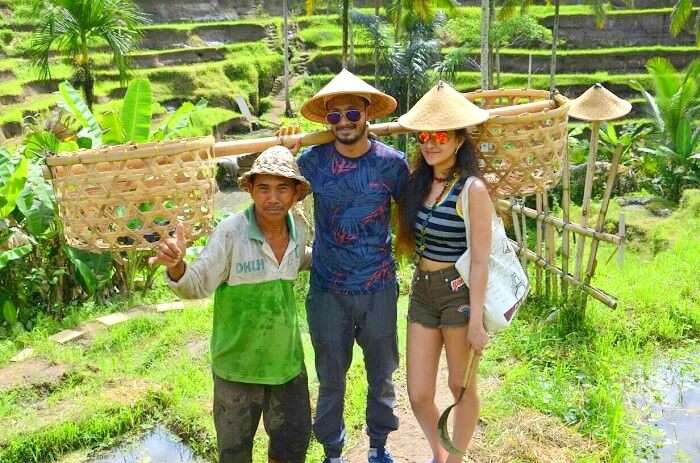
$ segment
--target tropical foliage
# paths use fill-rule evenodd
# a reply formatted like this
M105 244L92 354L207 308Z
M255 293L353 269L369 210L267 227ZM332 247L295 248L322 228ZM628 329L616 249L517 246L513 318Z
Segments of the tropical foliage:
M152 119L153 98L150 83L142 78L130 83L120 109L95 116L75 88L66 81L59 85L61 113L55 118L62 123L39 125L25 138L25 143L13 152L0 148L0 337L8 330L14 332L31 329L38 314L42 311L60 316L68 303L92 297L99 301L116 294L130 294L139 288L148 289L153 283L154 271L146 265L146 254L137 252L119 253L93 253L73 248L65 243L53 190L43 176L42 165L45 157L74 151L80 148L93 148L108 144L165 140L186 136L202 135L210 130L197 120L198 111L206 106L206 100L195 105L187 102L156 125ZM61 131L46 130L45 126L62 127Z
M31 16L40 20L32 39L29 54L42 79L49 79L51 75L51 56L54 51L59 51L67 56L75 70L74 80L83 88L86 104L90 109L94 102L94 85L93 64L90 58L90 48L99 45L106 44L112 54L114 67L118 70L121 80L125 81L128 68L128 54L138 46L141 35L139 27L147 21L146 17L134 4L131 0L33 0Z
M653 156L658 176L655 182L663 195L676 202L680 199L683 189L700 185L700 161L697 156L700 151L700 129L695 121L700 115L700 60L695 60L681 74L666 58L654 58L646 64L653 83L653 94L638 84L634 85L643 95L647 103L648 110L652 117L654 128L653 141L645 151Z

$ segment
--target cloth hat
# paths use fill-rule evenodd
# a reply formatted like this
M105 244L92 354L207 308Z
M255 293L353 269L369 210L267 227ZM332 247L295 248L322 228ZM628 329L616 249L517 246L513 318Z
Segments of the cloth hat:
M302 192L300 199L306 197L310 191L310 184L306 178L302 176L293 155L289 149L283 146L278 145L269 148L265 150L257 157L249 171L240 176L239 181L239 186L243 189L249 191L249 184L251 176L258 174L279 176L296 180L300 182Z
M569 115L577 119L588 121L606 121L620 118L626 115L631 111L632 107L631 103L618 97L598 82L577 98L572 101L570 106Z
M339 74L338 74L312 98L305 102L301 109L301 114L306 118L315 122L326 123L325 117L328 111L326 105L329 100L333 97L341 95L354 95L359 96L367 100L369 104L367 108L367 119L370 120L386 116L392 113L397 108L397 103L395 99L389 95L381 92L344 68Z
M408 129L418 131L446 131L459 129L480 124L489 119L489 112L480 108L471 102L464 96L444 81L440 81L421 98L409 111L398 119L399 124Z

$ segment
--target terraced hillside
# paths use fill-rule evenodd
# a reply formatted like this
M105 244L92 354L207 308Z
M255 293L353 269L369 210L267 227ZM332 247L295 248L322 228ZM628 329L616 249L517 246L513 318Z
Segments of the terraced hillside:
M256 115L275 119L279 112L279 95L282 85L281 19L273 15L240 17L260 12L244 1L214 0L207 2L182 1L165 3L141 0L137 3L152 14L153 23L143 28L142 48L131 56L134 76L147 76L153 83L158 112L163 113L187 100L207 99L210 105L204 117L220 136L249 130L234 97L242 96ZM679 68L700 57L700 51L694 44L694 37L687 33L673 39L668 32L671 0L645 0L643 9L610 9L605 26L598 30L586 5L568 4L562 7L561 31L563 42L559 54L557 83L560 91L569 96L576 96L595 82L602 82L618 94L635 103L635 116L642 116L640 95L628 86L631 81L645 81L645 62L655 56L665 56ZM71 68L58 56L52 58L52 79L40 81L25 54L31 39L32 20L22 16L23 0L0 0L0 128L5 138L21 136L24 121L31 115L54 107L57 98L53 95L59 82L71 78ZM293 40L292 59L296 99L300 100L317 89L341 68L341 32L338 15L293 16L292 26ZM501 50L501 86L525 87L528 82L527 74L532 56L532 87L548 87L549 50L544 45L537 48L508 48ZM123 97L124 88L103 44L95 44L93 57L96 67L97 112L109 108ZM475 48L455 75L455 83L464 92L478 87L478 73L472 64L479 56ZM357 74L374 75L373 52L356 29L355 53ZM550 7L538 6L529 10L542 26L552 28L552 11ZM478 7L464 6L459 9L464 17L478 18ZM209 21L187 22L155 22L182 19L188 16ZM441 53L449 53L451 44L445 43ZM268 2L270 11L275 14L275 2ZM358 2L362 7L372 2Z

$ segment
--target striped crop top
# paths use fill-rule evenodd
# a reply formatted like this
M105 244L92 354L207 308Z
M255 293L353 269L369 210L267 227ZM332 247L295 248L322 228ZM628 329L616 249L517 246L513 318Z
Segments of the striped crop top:
M431 208L421 205L418 211L414 228L416 236L416 251L419 257L424 257L431 260L442 262L456 262L467 249L465 225L462 217L457 214L456 206L459 195L465 185L465 179L460 179L452 188L442 202Z

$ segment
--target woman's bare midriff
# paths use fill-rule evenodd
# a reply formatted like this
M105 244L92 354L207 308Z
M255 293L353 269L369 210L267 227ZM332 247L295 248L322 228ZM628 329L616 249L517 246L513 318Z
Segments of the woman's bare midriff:
M421 271L426 271L430 272L435 271L446 269L454 266L454 263L436 261L422 257L419 262L418 266Z

